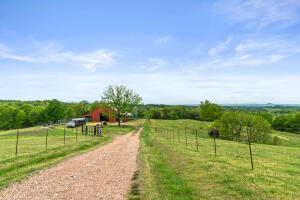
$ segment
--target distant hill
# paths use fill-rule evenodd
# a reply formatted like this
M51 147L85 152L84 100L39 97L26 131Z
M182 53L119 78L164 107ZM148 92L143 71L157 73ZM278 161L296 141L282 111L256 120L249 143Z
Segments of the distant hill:
M300 104L276 104L270 103L262 104L258 104L252 103L254 104L248 103L250 104L219 104L220 106L229 107L274 107L278 106L291 107L300 107ZM178 104L174 105L170 104L169 106L184 106L197 107L200 105L198 104Z

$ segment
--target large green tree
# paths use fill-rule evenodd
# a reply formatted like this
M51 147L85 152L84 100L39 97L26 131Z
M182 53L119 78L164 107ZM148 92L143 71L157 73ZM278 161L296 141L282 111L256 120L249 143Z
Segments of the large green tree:
M270 123L262 117L258 115L255 115L242 112L225 112L220 119L215 121L214 125L219 131L221 137L232 140L242 141L248 139L248 133L251 138L251 141L259 143L267 143L266 139L270 139L268 132L272 129Z
M64 114L63 111L63 106L61 102L55 99L49 101L45 111L47 119L47 121L55 122L59 120L63 119Z
M42 122L46 122L45 109L45 107L41 106L37 106L33 108L30 112L28 116L29 122L32 124L37 124Z
M200 120L207 121L214 121L218 119L222 116L223 112L224 112L222 107L216 104L209 102L211 101L205 100L207 101L201 102L200 107Z
M20 128L24 127L28 119L26 114L25 111L21 110L20 109L17 113L15 121L16 127L16 128Z
M109 85L105 90L102 95L101 98L101 102L109 108L114 109L116 113L118 121L119 127L120 125L121 119L129 113L134 113L134 108L138 106L138 105L142 103L142 99L138 94L133 92L133 91L128 89L124 86L115 86Z

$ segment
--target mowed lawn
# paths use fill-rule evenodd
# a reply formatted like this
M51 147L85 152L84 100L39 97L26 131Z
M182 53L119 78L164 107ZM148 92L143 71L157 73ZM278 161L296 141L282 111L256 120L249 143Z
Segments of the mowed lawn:
M213 139L209 137L207 133L210 123L191 120L152 120L147 122L141 136L141 149L139 157L141 160L141 167L142 171L139 179L143 186L141 199L209 199L300 199L300 136L289 133L274 132L273 134L282 137L282 142L280 146L259 144L252 144L254 164L254 169L252 172L250 161L248 144L217 139L217 156L215 156ZM198 149L197 151L196 130L198 139Z
M42 169L56 163L68 157L90 149L95 148L100 145L109 142L115 135L119 135L127 133L135 129L135 126L122 126L120 127L107 125L102 130L103 137L99 137L81 134L81 129L79 126L76 133L76 129L67 129L63 126L57 126L53 129L48 129L47 150L46 147L46 133L47 129L40 127L29 128L20 130L19 135L18 156L15 155L16 149L16 130L4 131L0 132L0 190L11 183L17 181L21 180L36 170ZM64 138L64 128L67 131Z

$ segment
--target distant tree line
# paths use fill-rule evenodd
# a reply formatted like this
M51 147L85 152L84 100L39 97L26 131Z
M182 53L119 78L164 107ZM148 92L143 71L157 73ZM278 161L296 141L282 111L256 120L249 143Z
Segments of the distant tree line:
M300 113L297 113L295 114L279 115L274 118L272 122L272 125L275 130L282 131L291 132L300 134Z
M267 133L272 129L289 132L298 133L300 134L300 108L298 107L279 106L263 107L244 107L240 106L236 107L230 106L221 106L208 101L202 101L198 107L186 106L161 106L146 105L141 109L144 109L143 116L155 119L166 119L170 120L183 119L191 119L204 121L215 122L214 126L220 130L220 137L232 140L244 140L244 135L239 133L241 133L248 129L250 131L254 141L260 143L273 143L272 139ZM254 130L248 126L255 124L256 121L256 126L257 130L261 130L261 134L258 135ZM263 124L264 130L258 127ZM292 114L284 114L286 113L294 113ZM277 140L277 137L273 140Z
M88 113L95 108L100 106L100 102L95 102L91 104L86 101L82 101L78 103L67 103L59 101L55 99L54 100L36 101L25 101L3 100L0 101L0 130L5 130L19 128L27 127L31 126L45 123L56 122L59 120L70 119L78 117L82 117L84 114Z

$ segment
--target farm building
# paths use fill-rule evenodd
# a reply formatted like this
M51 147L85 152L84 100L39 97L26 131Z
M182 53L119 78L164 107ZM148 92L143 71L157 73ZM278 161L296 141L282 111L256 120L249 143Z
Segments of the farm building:
M114 122L118 121L117 116L116 118L115 111L112 109L108 109L101 107L99 107L95 109L90 113L84 115L88 120L89 121L93 121L98 122L103 121ZM128 121L128 119L126 116L125 121Z

